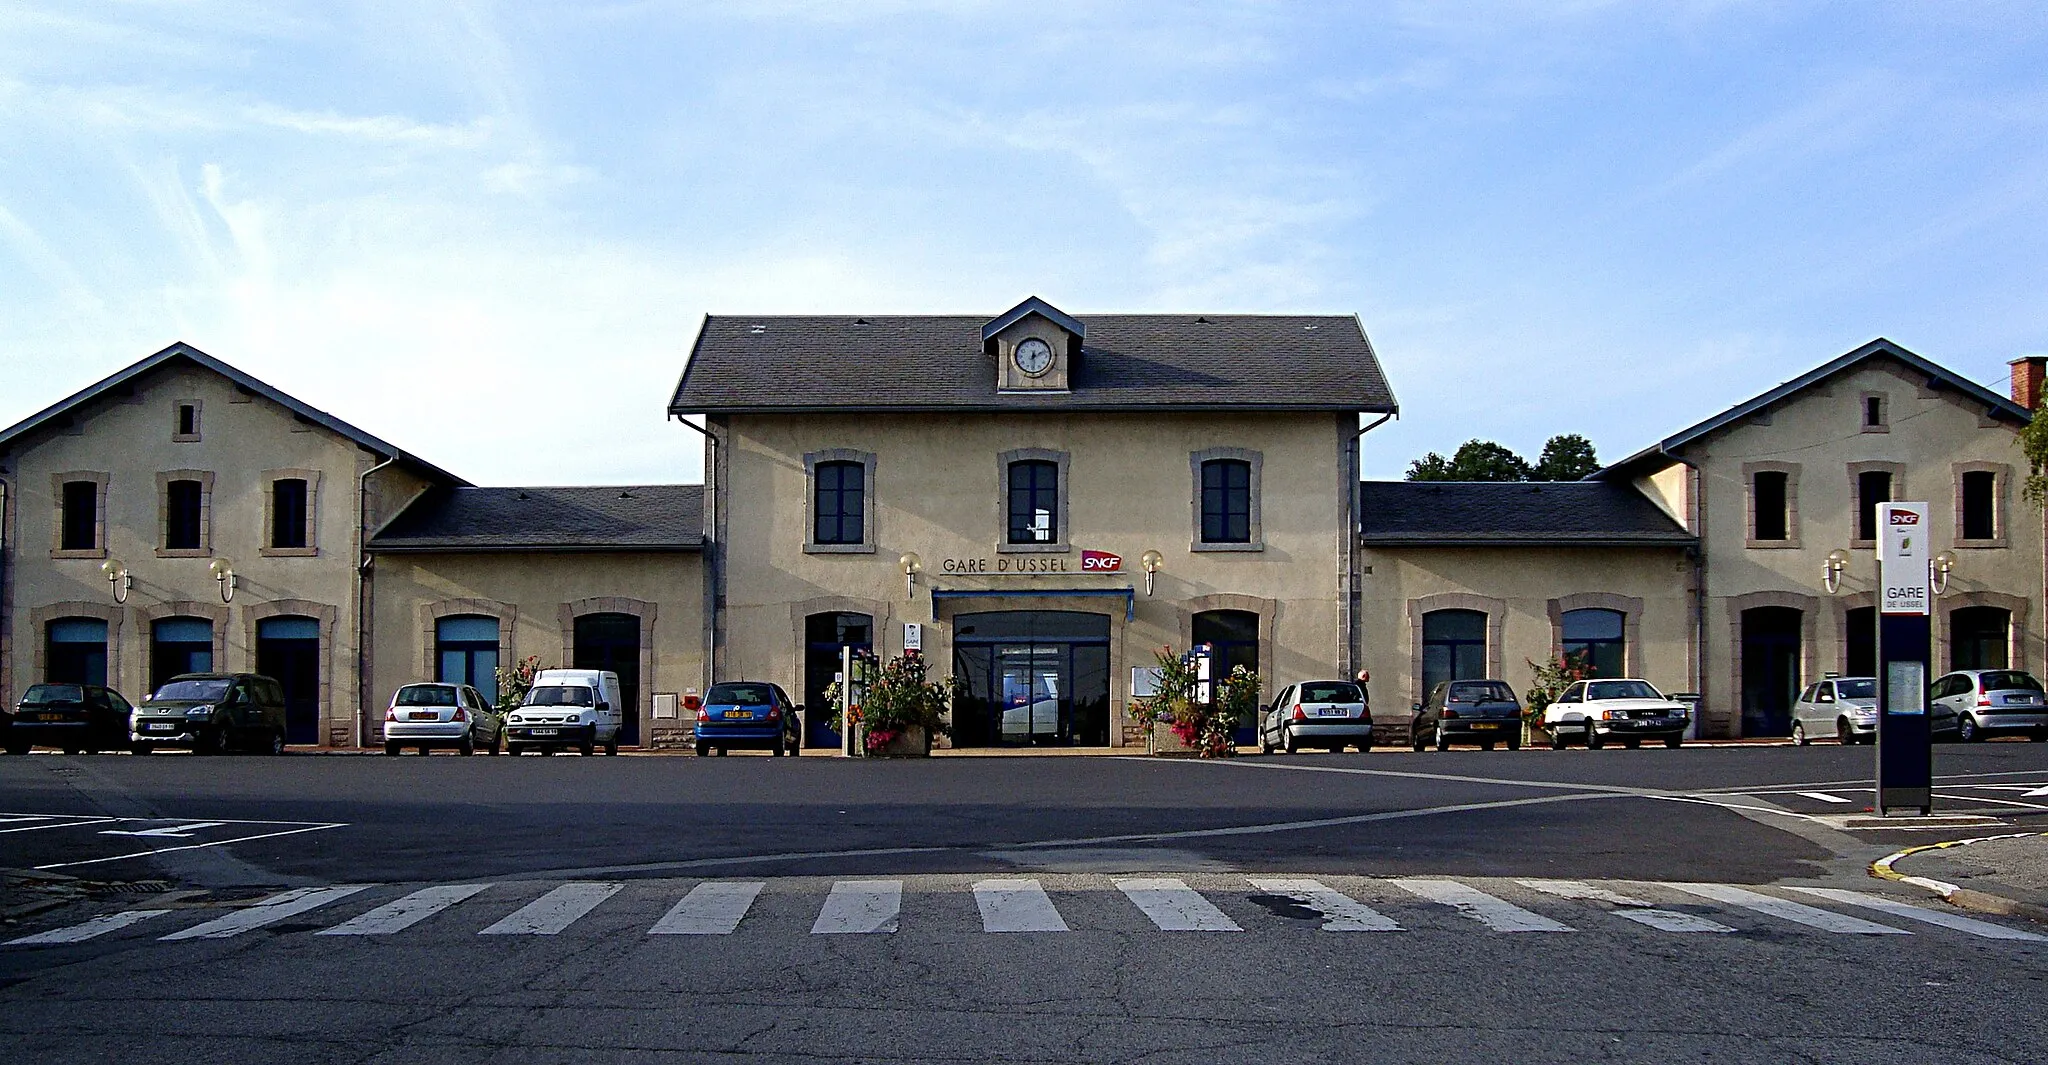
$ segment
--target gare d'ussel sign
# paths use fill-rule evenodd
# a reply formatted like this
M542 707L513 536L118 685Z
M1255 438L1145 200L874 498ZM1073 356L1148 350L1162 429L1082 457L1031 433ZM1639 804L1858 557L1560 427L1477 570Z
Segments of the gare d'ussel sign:
M940 573L956 575L1063 575L1093 573L1117 573L1122 571L1122 556L1113 553L1095 550L1082 550L1077 558L1066 555L1038 554L1000 555L992 557L944 558L940 564Z

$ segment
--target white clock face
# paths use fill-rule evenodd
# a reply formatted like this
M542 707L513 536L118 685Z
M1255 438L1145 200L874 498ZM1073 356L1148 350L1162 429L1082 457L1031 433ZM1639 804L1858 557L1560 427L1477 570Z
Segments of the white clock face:
M1045 341L1035 338L1027 338L1017 345L1014 352L1013 359L1018 369L1027 375L1035 377L1045 373L1052 365L1053 353L1050 347Z

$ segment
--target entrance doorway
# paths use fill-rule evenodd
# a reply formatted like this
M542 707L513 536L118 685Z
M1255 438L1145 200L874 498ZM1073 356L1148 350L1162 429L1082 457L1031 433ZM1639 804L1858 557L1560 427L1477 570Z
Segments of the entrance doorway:
M154 692L174 676L186 673L208 673L214 669L212 623L208 619L193 617L171 617L158 620L152 624L149 691Z
M1790 734L1790 708L1800 687L1803 616L1799 609L1786 607L1760 607L1742 611L1741 652L1743 736L1781 736Z
M92 618L60 618L48 623L44 677L40 678L46 682L105 686L107 679L107 653L108 624L103 620Z
M610 671L619 675L622 721L619 743L639 745L641 619L635 615L620 613L599 613L579 616L574 621L573 668Z
M1845 675L1853 677L1871 677L1876 675L1877 647L1876 641L1877 612L1875 607L1860 607L1846 610L1846 648L1844 661Z
M1211 681L1221 682L1237 666L1242 665L1255 675L1259 670L1259 617L1254 611L1218 610L1198 613L1191 618L1191 636L1196 647L1209 647ZM1253 710L1235 722L1233 742L1241 746L1256 743L1257 711Z
M809 614L805 623L803 723L806 747L838 748L841 743L841 734L829 726L832 713L826 693L840 670L843 649L850 647L864 652L873 647L873 618L867 614L847 612Z
M958 615L953 619L955 672L963 687L953 706L954 743L958 746L1007 746L1046 745L1108 746L1109 742L1109 657L1110 617L1101 614L1049 611L1007 611Z
M286 741L292 744L318 744L320 740L320 666L319 623L314 617L282 616L263 619L258 622L256 656L257 672L278 681L282 688L286 715Z

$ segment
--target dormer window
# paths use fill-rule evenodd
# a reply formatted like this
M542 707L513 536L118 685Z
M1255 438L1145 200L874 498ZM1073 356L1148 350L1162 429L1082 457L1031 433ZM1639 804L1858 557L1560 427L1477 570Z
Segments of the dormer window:
M998 392L1062 392L1070 390L1075 366L1083 349L1085 325L1034 296L986 324L982 330L983 351L995 361Z

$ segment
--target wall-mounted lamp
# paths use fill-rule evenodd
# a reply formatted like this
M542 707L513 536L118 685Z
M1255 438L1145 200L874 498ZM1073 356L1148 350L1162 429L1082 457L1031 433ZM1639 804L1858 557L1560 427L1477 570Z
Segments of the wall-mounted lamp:
M1148 597L1153 594L1155 574L1163 565L1164 557L1159 551L1148 549L1140 555L1140 562L1145 574L1145 592Z
M221 597L224 604L231 602L234 592L238 586L238 578L233 572L231 564L226 559L216 558L209 563L209 575L219 584Z
M1938 597L1947 591L1951 573L1957 563L1957 558L1953 551L1945 550L1935 555L1931 562L1934 575L1934 592Z
M1830 552L1825 558L1823 579L1824 587L1829 594L1835 594L1838 590L1842 575L1851 557L1846 551L1838 548Z
M118 604L124 604L134 583L134 579L122 561L110 558L99 567L100 571L113 587L113 599Z
M906 579L906 599L914 599L914 586L918 575L922 570L922 561L919 555L914 552L907 552L900 557L899 565Z

